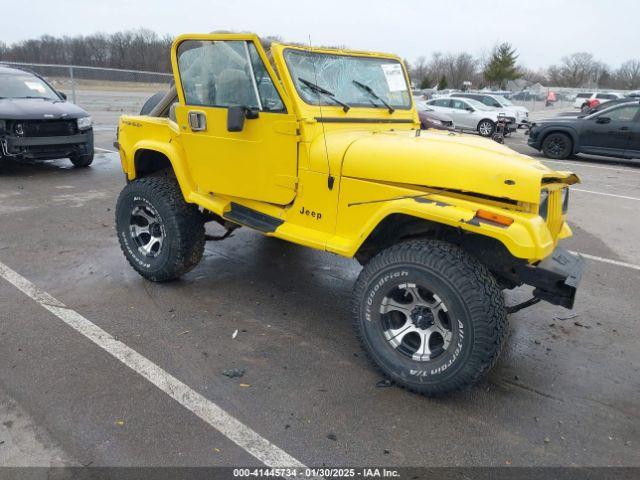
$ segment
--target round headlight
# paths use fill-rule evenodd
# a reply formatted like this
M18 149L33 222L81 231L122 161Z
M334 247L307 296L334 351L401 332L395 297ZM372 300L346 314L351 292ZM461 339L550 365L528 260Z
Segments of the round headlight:
M85 116L87 117L82 117L77 119L77 125L79 130L83 130L86 129L91 128L92 124L92 118L89 116Z

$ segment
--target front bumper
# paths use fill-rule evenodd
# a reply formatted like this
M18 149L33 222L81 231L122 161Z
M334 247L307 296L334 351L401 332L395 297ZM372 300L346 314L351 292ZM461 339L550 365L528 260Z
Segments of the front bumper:
M522 283L535 287L533 296L550 303L572 309L574 304L577 289L581 279L584 266L584 259L578 254L572 253L558 246L549 257L536 265L522 265L516 268L516 275Z
M540 150L541 148L539 129L534 122L529 127L525 134L528 138L526 143L531 147Z
M65 136L35 137L24 137L12 136L0 137L0 156L4 155L10 157L15 157L21 159L50 159L65 158L71 155L86 155L93 152L93 129L88 129L77 134Z

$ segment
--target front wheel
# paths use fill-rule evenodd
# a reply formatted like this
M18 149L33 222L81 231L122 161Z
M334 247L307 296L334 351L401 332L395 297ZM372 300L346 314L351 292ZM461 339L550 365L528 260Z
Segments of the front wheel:
M155 176L135 180L127 185L120 194L116 209L116 227L122 251L130 264L140 275L152 281L161 282L178 278L196 266L203 256L205 241L204 219L196 206L185 202L177 182L174 178Z
M87 167L91 165L94 159L94 154L92 151L90 154L82 155L74 155L70 157L70 160L74 166L74 167L79 168L83 168Z
M565 159L571 155L573 144L571 138L567 135L563 133L551 133L542 141L542 151L545 156L552 159L560 160Z
M479 123L477 129L480 135L484 137L491 137L495 131L496 125L493 121L485 119L480 122Z
M473 384L494 365L500 353L507 331L507 319L502 292L490 272L478 261L457 247L440 241L416 240L393 246L375 256L364 268L357 281L353 298L353 319L357 335L365 351L383 374L402 387L429 396L440 396Z

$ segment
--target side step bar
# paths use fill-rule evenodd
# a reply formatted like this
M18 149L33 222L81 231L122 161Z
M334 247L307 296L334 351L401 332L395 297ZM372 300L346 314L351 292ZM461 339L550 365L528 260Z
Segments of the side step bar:
M266 233L274 232L278 227L284 223L284 220L268 215L235 203L231 201L231 209L224 214L224 218L228 220L253 229Z

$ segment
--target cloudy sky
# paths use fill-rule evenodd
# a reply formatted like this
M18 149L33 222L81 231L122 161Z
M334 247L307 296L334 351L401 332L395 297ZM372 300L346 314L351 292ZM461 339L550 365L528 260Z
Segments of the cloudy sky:
M466 51L477 54L490 49L496 42L509 41L519 50L521 63L533 68L543 67L557 62L565 54L586 50L615 68L626 59L640 57L640 0L447 0L261 0L30 0L26 2L0 0L3 5L3 18L0 41L10 43L44 34L59 35L89 34L97 31L108 32L145 27L163 34L225 30L252 31L262 35L278 35L287 40L320 44L344 45L352 48L393 52L411 61L421 55L430 56L433 51Z

